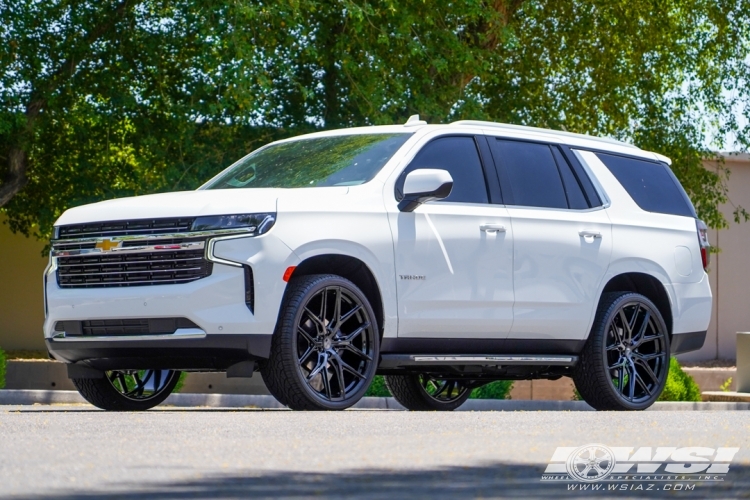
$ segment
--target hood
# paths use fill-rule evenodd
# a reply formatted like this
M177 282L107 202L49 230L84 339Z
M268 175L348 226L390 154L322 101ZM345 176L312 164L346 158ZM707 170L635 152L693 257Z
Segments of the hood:
M319 188L279 189L273 188L206 190L177 192L139 196L109 200L69 209L56 221L55 225L65 225L94 222L137 219L184 217L233 214L276 212L278 198L288 196L307 198L329 197L333 195L342 195L348 192L347 187L325 187Z

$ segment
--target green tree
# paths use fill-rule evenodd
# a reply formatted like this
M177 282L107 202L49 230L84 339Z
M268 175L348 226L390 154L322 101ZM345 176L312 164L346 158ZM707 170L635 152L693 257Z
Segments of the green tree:
M233 160L271 140L323 128L401 122L414 112L436 123L468 118L487 119L617 137L672 157L674 168L703 218L714 228L727 224L717 208L726 198L726 169L714 174L701 167L701 159L730 145L721 143L728 133L737 137L736 149L748 148L750 131L737 122L737 114L749 114L750 0L599 1L511 0L413 0L283 0L276 2L222 2L211 0L0 1L0 204L13 229L47 236L56 217L68 207L107 198L195 187Z

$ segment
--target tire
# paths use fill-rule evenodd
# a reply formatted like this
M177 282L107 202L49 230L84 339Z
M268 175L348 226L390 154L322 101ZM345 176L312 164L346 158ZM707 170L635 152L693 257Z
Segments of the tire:
M180 378L180 372L172 370L132 370L130 371L112 371L104 372L104 377L96 379L90 378L77 378L71 379L78 391L88 402L101 409L112 411L143 411L153 408L161 403L172 393Z
M666 324L658 309L649 299L639 294L630 292L615 292L602 295L591 332L573 372L573 379L578 392L589 405L598 410L644 410L653 404L661 394L668 377L670 344Z
M379 357L379 330L374 312L365 295L350 281L335 275L308 275L290 280L273 339L269 359L261 365L261 374L269 391L278 401L294 410L342 410L350 407L362 398L374 377Z
M437 379L424 374L410 374L406 375L385 375L386 385L393 396L404 407L412 411L453 411L464 403L471 393L471 389L462 384L460 380Z

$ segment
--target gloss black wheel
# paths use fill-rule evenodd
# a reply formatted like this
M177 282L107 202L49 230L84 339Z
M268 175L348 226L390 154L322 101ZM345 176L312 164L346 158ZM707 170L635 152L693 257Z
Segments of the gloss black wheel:
M406 375L387 375L385 379L387 387L396 400L407 409L414 411L451 411L462 405L470 395L471 389L466 383L460 380L436 377L426 374L408 374Z
M179 380L180 372L172 370L120 370L105 372L103 378L93 379L73 379L74 384L84 398L92 404L102 409L114 411L142 411L155 407L166 399L173 390Z
M656 306L644 296L628 292L617 292L604 295L600 304L592 331L574 373L574 381L582 397L594 408L602 410L639 410L647 408L657 400L665 385L669 368L669 338L665 322Z
M338 276L330 275L311 275L291 280L278 327L273 339L270 358L261 367L262 375L270 392L292 409L307 410L328 410L345 409L356 403L365 393L374 376L379 352L379 335L374 313L365 296L353 283Z

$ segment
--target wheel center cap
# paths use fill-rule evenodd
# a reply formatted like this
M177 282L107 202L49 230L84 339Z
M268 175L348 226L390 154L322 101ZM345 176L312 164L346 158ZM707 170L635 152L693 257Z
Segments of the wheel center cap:
M332 342L330 338L325 338L323 342L323 348L326 350L330 349L332 345Z

